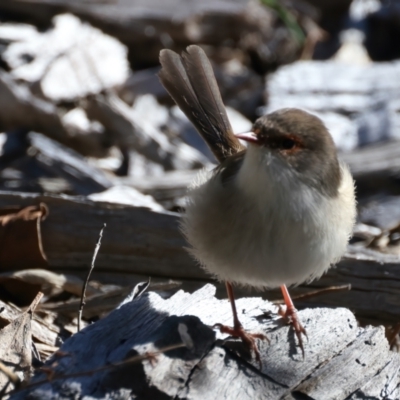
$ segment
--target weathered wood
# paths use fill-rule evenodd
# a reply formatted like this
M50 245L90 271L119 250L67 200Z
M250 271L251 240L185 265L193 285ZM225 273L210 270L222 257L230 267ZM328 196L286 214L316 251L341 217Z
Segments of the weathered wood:
M167 171L161 176L152 176L117 178L115 181L124 185L132 186L144 193L152 195L157 201L163 204L166 202L171 202L178 198L186 195L188 187L198 174L200 170L177 170L175 171Z
M166 170L177 169L189 169L195 167L199 168L207 164L208 159L198 151L182 142L180 139L176 139L173 143L159 130L145 118L143 118L119 98L116 94L109 93L104 96L98 95L87 100L85 108L89 118L98 121L114 136L113 139L119 146L133 148L149 160L161 164ZM159 112L154 106L154 113Z
M397 110L400 105L398 75L399 65L398 61L382 63L356 64L342 63L332 60L328 61L317 61L299 62L280 68L273 74L269 75L267 87L268 103L267 112L286 107L299 107L315 113L325 121L339 147L349 150L358 146L390 139L398 139L398 127L400 122Z
M349 397L349 400L379 399L380 396L386 399L396 399L400 398L400 359L397 354L392 354L388 363L384 366L382 370L367 383L363 387L359 389Z
M349 165L357 184L358 195L371 194L376 195L377 192L382 191L386 193L400 194L400 186L398 176L400 169L400 142L392 140L360 148L348 153L341 154L341 158Z
M376 176L377 177L390 175L399 171L400 169L400 143L394 140L363 147L348 153L343 153L341 156L344 161L350 166L353 176L357 179Z
M57 379L48 382L45 374L38 372L32 380L34 386L11 396L12 400L29 398L45 400L55 398L71 399L89 396L99 399L111 398L192 399L297 399L302 397L331 400L344 399L359 389L366 397L377 392L377 386L371 386L371 381L382 385L376 399L390 398L398 389L392 380L399 372L400 356L390 352L382 328L359 328L353 314L345 309L317 309L300 311L299 316L308 332L304 360L296 344L293 329L276 316L276 308L259 298L240 299L237 303L243 325L250 331L267 333L271 343L258 342L262 357L262 369L241 342L214 331L210 327L216 323L231 324L231 310L228 300L218 300L214 297L215 287L207 285L191 295L180 291L166 301L152 291L122 305L107 317L89 326L68 340L61 348L63 357L55 356L46 364L53 369ZM192 342L194 346L169 351L141 362L114 367L88 375L60 378L60 374L75 374L119 362L136 354L149 354L167 346L181 343L185 331L185 343Z
M64 181L66 186L62 190L75 194L86 195L95 192L100 192L110 188L112 184L103 171L87 163L87 161L83 156L61 144L40 134L32 132L28 134L28 138L31 144L31 154L34 154L35 161L31 162L30 169L25 172L26 166L23 160L18 161L22 164L21 175L27 174L31 178L33 176L39 176L39 184L44 192L57 192L52 186L51 180ZM27 154L26 158L32 157Z
M112 182L101 169L87 162L87 159L80 154L56 141L38 133L31 132L26 134L26 148L15 156L0 158L0 168L6 168L12 172L0 175L0 189L5 190L9 188L21 192L43 192L56 194L61 192L76 195L89 195L93 193L103 192L107 189L111 189L106 193L98 194L99 197L112 198L113 193L117 198L117 193L125 190L120 196L130 200L136 197L136 205L152 205L154 209L162 210L163 208L149 197L137 192L132 188L124 188L113 186ZM7 135L7 140L16 135L12 132Z
M8 30L0 29L0 40L8 39L9 44L2 54L2 59L11 69L12 76L16 79L40 86L41 93L45 98L55 102L66 101L75 101L80 98L106 90L122 84L129 77L129 67L127 59L127 48L114 38L92 27L70 14L57 15L51 22L51 28L41 32L33 29L28 33L18 32L18 25L14 24L14 38L10 24ZM108 62L98 62L102 59Z
M129 285L123 287L110 289L104 293L100 294L90 295L85 299L85 303L82 315L86 319L98 318L100 316L107 314L117 307L134 289L138 285ZM66 315L72 318L76 317L80 303L80 299L74 298L67 301L42 303L38 306L38 310L52 311L62 315ZM150 290L163 293L167 292L175 291L181 287L180 282L175 282L171 282L157 283L151 282L149 286ZM80 296L82 290L82 286L81 284L79 296Z
M400 223L400 196L384 195L373 195L368 198L364 199L363 204L360 204L360 208L359 212L360 218L370 224L386 230L391 229ZM392 176L394 184L396 179L394 175ZM398 190L400 187L397 182Z
M107 222L107 228L96 263L95 274L108 273L108 283L112 275L123 277L118 284L132 284L148 276L184 280L186 290L194 290L212 279L190 258L185 249L186 244L179 230L179 215L175 213L155 212L144 208L98 203L67 196L47 196L27 194L2 193L0 197L0 206L37 204L43 201L49 208L49 215L42 225L42 235L44 250L48 257L49 267L53 270L77 274L84 278L89 265L100 228ZM349 245L347 256L337 266L330 269L322 278L311 283L291 290L292 295L296 296L320 288L351 284L352 290L321 294L320 296L296 301L297 307L314 306L340 306L349 307L356 312L363 322L389 324L398 322L400 318L400 303L398 295L400 291L400 264L399 257ZM280 291L266 291L261 294L270 299L281 299ZM237 288L236 292L240 296L254 295L255 292L245 288ZM218 292L219 297L225 297L225 287L219 283Z
M228 39L232 46L238 46L253 54L264 68L273 65L290 62L297 58L301 50L302 41L296 39L288 28L282 24L278 14L269 8L248 0L210 0L198 2L188 2L184 0L171 0L167 2L158 0L118 0L114 2L87 3L65 0L39 0L31 1L1 0L0 11L39 25L47 25L51 17L62 12L70 12L115 37L128 46L133 55L131 59L133 68L157 65L159 52L162 48L169 47L181 49L193 43L204 43L222 46Z
M391 359L391 355L389 351L389 347L384 335L384 331L383 327L377 328L367 327L363 331L359 331L357 336L350 346L337 353L335 357L315 371L297 387L295 391L316 399L328 398L333 399L342 399L346 398L380 372L380 371ZM296 397L290 396L283 397L286 399L292 399ZM399 354L395 359L400 359Z
M174 213L151 211L145 208L125 206L106 203L98 203L68 196L53 196L26 194L3 193L0 197L0 206L14 205L37 204L42 201L49 206L49 217L43 222L42 229L43 246L51 268L88 269L100 228L106 223L107 227L102 244L101 250L96 261L96 270L110 270L137 273L153 276L199 278L206 279L206 274L199 269L183 248L186 244L178 229L179 221L179 215Z
M0 106L1 128L8 129L24 127L44 132L54 139L62 141L66 139L66 133L61 120L54 105L33 95L27 87L21 85L17 85L9 73L0 71Z
M83 134L76 129L72 129L64 125L56 106L50 102L35 96L27 86L21 84L17 84L10 74L0 70L0 129L7 130L25 128L28 130L34 130L42 133L57 141L66 145L78 151L82 154L96 156L104 156L105 152L105 146L101 143L98 132L86 132Z

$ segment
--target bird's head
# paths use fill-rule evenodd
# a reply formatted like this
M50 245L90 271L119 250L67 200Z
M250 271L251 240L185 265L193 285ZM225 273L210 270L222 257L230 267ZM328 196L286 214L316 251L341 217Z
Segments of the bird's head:
M249 145L246 157L259 157L262 163L264 159L267 167L272 161L284 168L288 166L292 172L307 184L319 188L328 195L335 196L339 187L341 176L335 145L331 136L324 124L318 117L299 109L286 108L261 117L254 123L252 132L235 135L240 139L247 141Z

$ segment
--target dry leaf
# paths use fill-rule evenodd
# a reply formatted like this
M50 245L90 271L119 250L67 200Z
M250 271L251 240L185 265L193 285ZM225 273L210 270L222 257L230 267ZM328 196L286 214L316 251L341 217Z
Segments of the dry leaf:
M29 378L30 374L32 358L32 337L31 330L32 314L43 295L43 294L39 292L29 308L0 331L0 360L10 370L18 375L21 380L25 380ZM9 379L4 373L0 373L0 388L2 388L8 383ZM8 391L12 389L11 386Z

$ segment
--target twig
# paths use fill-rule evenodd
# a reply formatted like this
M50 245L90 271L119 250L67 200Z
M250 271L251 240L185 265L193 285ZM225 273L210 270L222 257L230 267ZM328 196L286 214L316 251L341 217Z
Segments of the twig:
M131 364L142 361L148 359L153 359L157 356L166 352L177 349L186 347L187 346L183 343L167 346L156 351L149 353L138 355L131 357L119 362L105 365L101 367L90 370L83 371L69 374L56 374L52 375L50 379L45 379L31 383L12 392L14 394L23 390L30 389L34 387L39 386L42 384L52 382L56 380L73 378L78 377L90 375L107 370L116 368L122 366Z
M20 386L21 382L21 381L17 374L16 374L10 369L0 361L0 371L4 373L14 385L17 389Z
M44 294L42 292L38 292L37 294L29 306L29 309L28 307L27 312L32 313L33 315L33 313L40 302Z
M333 286L316 290L305 294L302 294L292 298L292 300L297 300L295 301L301 300L301 301L324 294L331 292L333 292L345 290L351 290L351 286L352 285L348 284L347 285L335 286ZM274 304L284 304L284 300L276 300L278 301L274 301Z
M103 232L106 226L105 222L103 226L100 231L99 236L93 255L90 269L89 270L83 285L80 304L78 314L78 332L80 331L81 327L81 320L83 309L85 303L86 291L90 276L94 268L95 261L99 250L100 249Z

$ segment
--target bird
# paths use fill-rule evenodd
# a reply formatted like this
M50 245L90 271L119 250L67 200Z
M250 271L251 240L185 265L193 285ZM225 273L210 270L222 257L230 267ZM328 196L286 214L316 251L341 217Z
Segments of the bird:
M355 185L348 167L339 160L333 139L321 119L307 111L295 108L280 109L256 119L250 132L234 133L226 112L210 61L204 51L198 45L191 45L180 55L169 49L161 49L159 79L169 94L189 119L206 142L220 164L213 171L201 171L188 190L188 200L181 224L182 231L190 246L189 250L200 266L217 279L225 282L233 316L233 326L215 324L220 331L239 338L253 350L257 360L261 365L261 357L256 340L267 340L266 334L246 332L238 317L232 285L248 286L263 289L280 287L287 309L281 313L292 325L304 358L303 336L307 336L287 288L317 279L343 256L354 227L356 214Z

